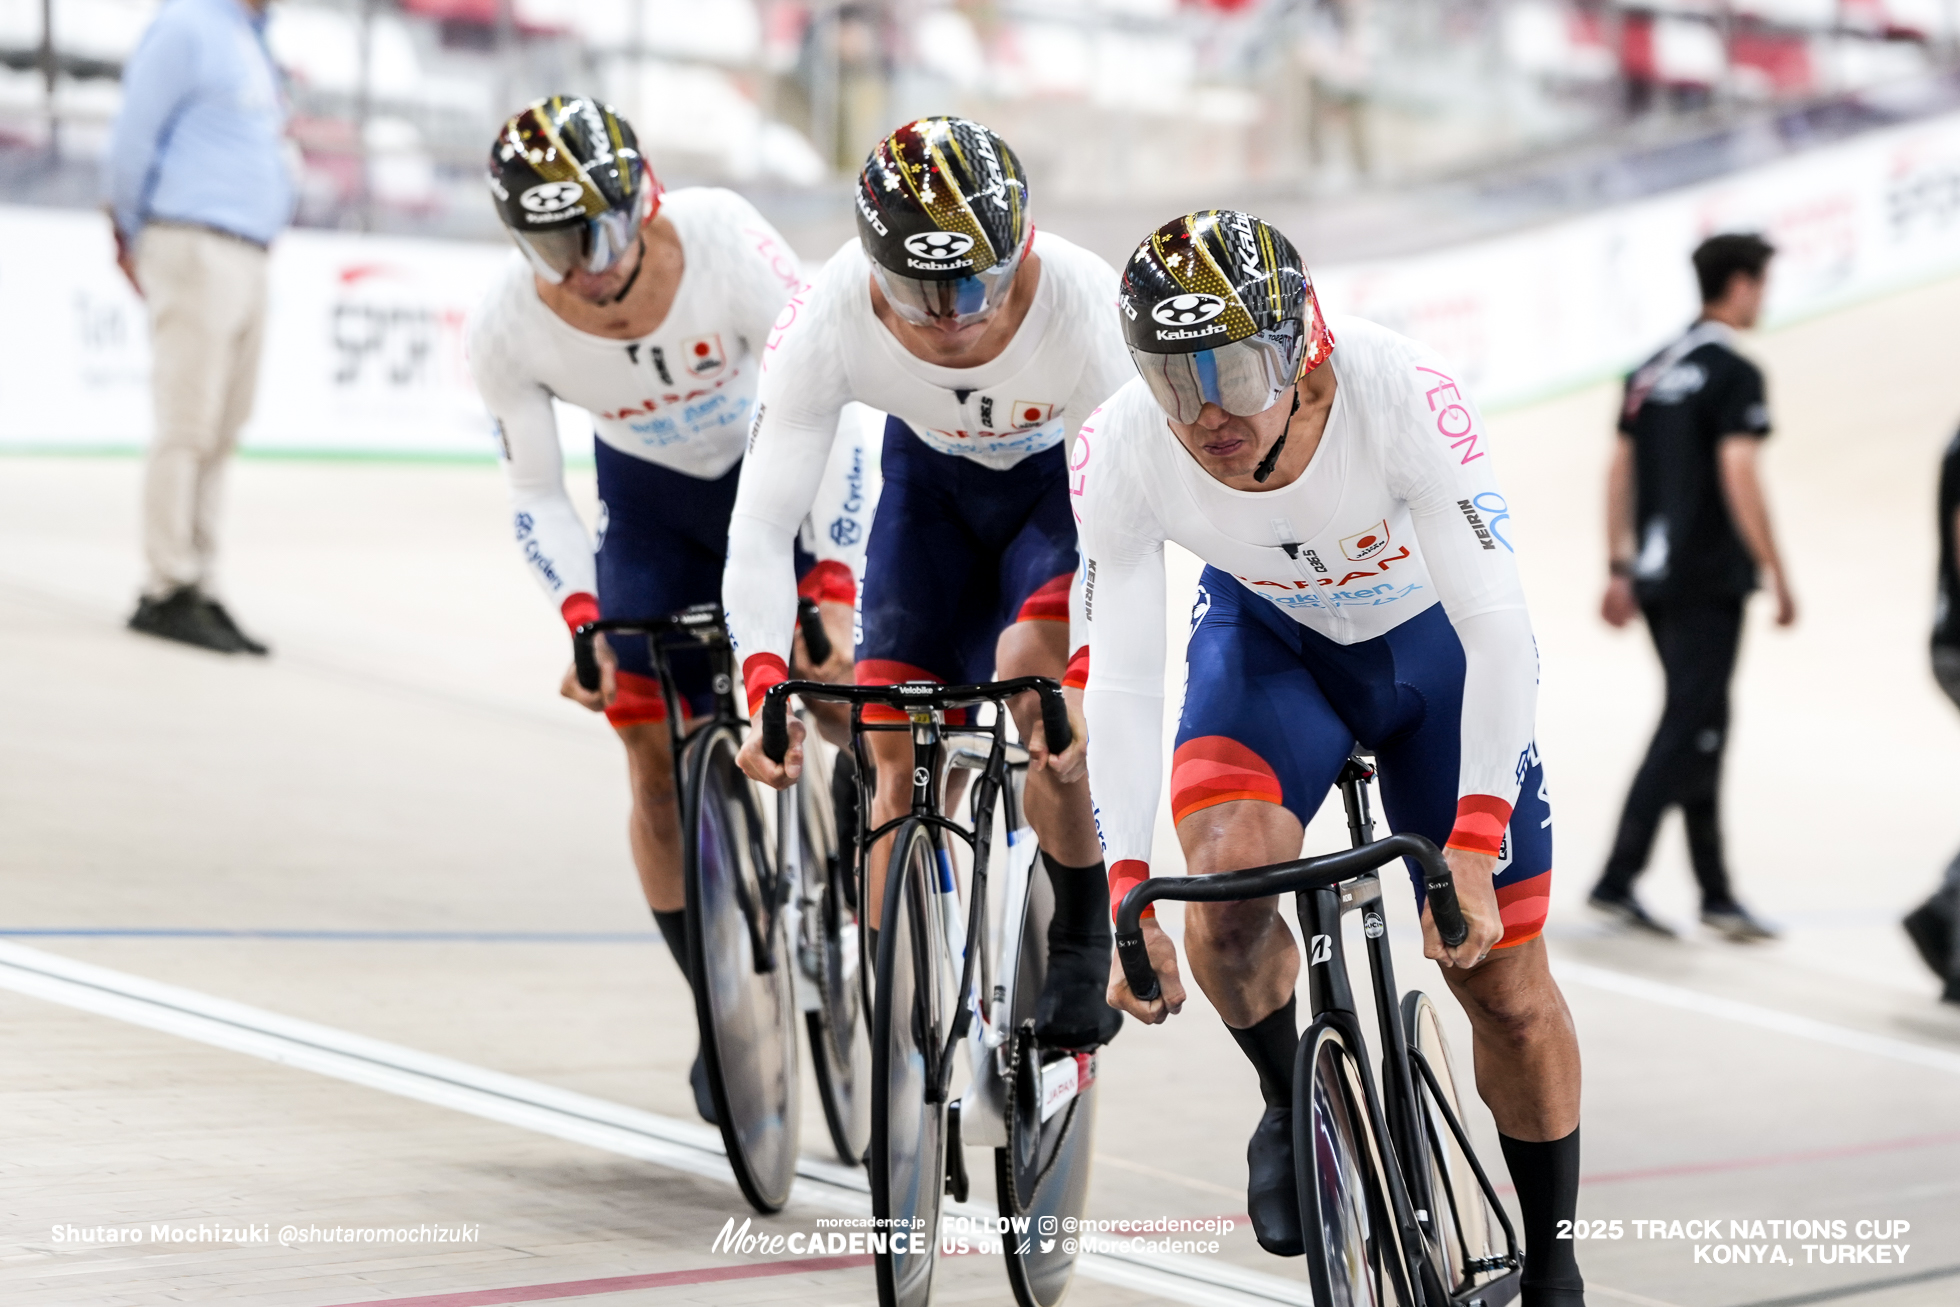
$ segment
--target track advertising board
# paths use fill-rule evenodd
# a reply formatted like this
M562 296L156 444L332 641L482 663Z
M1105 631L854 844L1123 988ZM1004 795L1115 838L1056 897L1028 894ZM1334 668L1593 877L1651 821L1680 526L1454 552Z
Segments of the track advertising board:
M1627 368L1680 329L1697 307L1688 253L1704 236L1723 230L1760 230L1779 247L1766 314L1769 326L1960 271L1960 113L1880 131L1676 192L1494 238L1409 256L1313 269L1327 311L1362 316L1424 341L1450 359L1486 408L1514 405ZM387 456L489 456L489 425L471 383L463 346L466 317L511 251L501 246L295 230L279 238L272 261L270 320L258 405L242 440L249 449ZM140 304L114 266L107 221L99 214L0 206L0 448L130 448L144 443L150 430L147 337ZM561 423L569 442L580 443L584 422L564 412Z

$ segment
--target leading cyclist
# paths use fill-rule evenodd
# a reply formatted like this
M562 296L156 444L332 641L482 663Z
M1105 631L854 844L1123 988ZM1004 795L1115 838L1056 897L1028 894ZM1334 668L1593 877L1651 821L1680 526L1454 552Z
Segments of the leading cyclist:
M857 193L858 237L836 253L809 292L793 299L769 345L752 444L730 528L730 561L724 591L752 706L784 676L791 635L790 540L817 487L842 405L854 399L889 413L883 451L884 485L867 552L856 675L863 685L923 680L956 684L1029 675L1063 678L1070 665L1070 595L1079 557L1066 486L1066 444L1086 415L1130 376L1111 311L1116 274L1096 256L1031 225L1021 165L1010 148L982 124L936 116L902 124L878 145L861 171ZM1121 1020L1103 1001L1110 950L1107 886L1092 822L1081 736L1062 754L1047 754L1029 693L1009 705L1034 756L1025 801L1055 893L1047 981L1037 1007L1037 1036L1047 1045L1087 1049L1108 1040ZM911 741L904 732L875 732L868 740L877 781L872 820L880 824L904 816L910 801ZM739 757L749 776L782 787L801 765L797 746L781 766L768 760L753 729ZM878 912L886 852L871 859L870 908ZM893 709L866 708L865 720L904 721Z
M1093 669L1086 696L1093 784L1115 899L1147 873L1160 777L1165 644L1164 542L1176 541L1207 562L1197 596L1169 790L1190 872L1220 872L1296 859L1308 823L1358 740L1376 751L1389 825L1443 845L1471 931L1458 948L1443 947L1425 908L1424 941L1473 1023L1478 1087L1497 1121L1525 1220L1525 1307L1578 1307L1584 1292L1570 1241L1554 1239L1555 1222L1574 1216L1578 1166L1579 1056L1571 1018L1548 968L1540 934L1550 896L1550 815L1533 730L1538 661L1483 422L1447 364L1415 343L1360 319L1324 322L1303 263L1286 238L1248 213L1210 210L1168 222L1141 244L1127 266L1120 297L1123 328L1139 374L1082 426L1074 464ZM1189 906L1184 943L1193 974L1258 1072L1267 1107L1248 1148L1250 1216L1262 1247L1285 1256L1303 1252L1290 1118L1299 955L1274 900ZM1184 997L1174 945L1153 919L1143 927L1164 995L1144 1005L1112 968L1109 1001L1150 1024L1178 1011Z
M693 187L665 194L640 153L631 126L608 107L581 97L556 97L534 103L507 121L491 150L488 180L499 214L520 249L470 321L467 346L477 385L495 421L512 493L516 540L532 573L572 630L599 617L652 618L719 598L727 532L757 380L756 358L779 311L802 282L798 260L779 234L742 198L725 190ZM683 974L688 976L680 824L664 699L643 639L622 639L617 649L596 640L601 688L585 691L568 667L560 692L589 709L604 712L625 746L633 796L628 838L646 901ZM834 681L850 680L849 640L856 574L874 493L864 443L849 433L830 450L812 523L803 522L799 593L818 600L836 652L811 674ZM553 397L591 412L599 501L596 550L566 491ZM681 655L673 661L680 701L693 713L711 705L707 659ZM714 1119L703 1065L697 1054L690 1079L702 1117Z

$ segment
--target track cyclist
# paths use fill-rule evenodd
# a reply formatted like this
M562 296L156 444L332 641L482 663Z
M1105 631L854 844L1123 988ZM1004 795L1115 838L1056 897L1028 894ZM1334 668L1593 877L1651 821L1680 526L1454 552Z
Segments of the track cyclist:
M1580 1072L1575 1031L1539 938L1550 896L1550 814L1533 733L1538 662L1483 421L1445 363L1417 344L1364 320L1323 318L1302 260L1283 235L1247 213L1214 210L1181 217L1150 234L1127 264L1120 295L1123 328L1139 374L1082 426L1076 457L1093 673L1086 694L1092 779L1115 899L1147 874L1161 766L1166 605L1163 545L1173 540L1203 559L1169 789L1180 842L1192 874L1249 868L1299 857L1304 830L1357 742L1375 750L1389 825L1442 845L1471 931L1460 947L1445 949L1424 909L1424 945L1472 1020L1478 1087L1497 1121L1525 1223L1524 1307L1579 1307L1584 1289L1570 1242L1553 1236L1576 1206ZM1249 1147L1249 1212L1261 1246L1282 1256L1302 1253L1290 1114L1299 954L1273 900L1189 906L1183 939L1191 971L1258 1072L1266 1107ZM1144 932L1164 995L1145 1006L1112 968L1109 1001L1150 1024L1176 1013L1185 998L1174 944L1153 919Z
M860 685L925 680L955 684L1039 674L1080 685L1081 660L1070 660L1071 583L1080 558L1067 498L1067 445L1083 418L1130 376L1112 311L1116 274L1103 260L1031 225L1022 170L1014 152L985 126L961 118L930 117L900 125L871 152L856 189L858 239L847 243L789 308L768 348L750 455L735 506L724 592L752 708L784 675L791 634L790 542L818 487L842 406L853 399L889 413L883 444L884 489L873 521L863 585L856 673ZM1033 757L1025 798L1054 890L1050 969L1036 1015L1037 1035L1046 1045L1086 1049L1107 1041L1121 1020L1103 1000L1110 950L1107 886L1090 810L1082 736L1063 754L1047 754L1031 693L1010 705ZM903 731L869 736L876 786L872 820L881 825L909 810L912 742ZM752 778L783 787L801 767L795 744L781 766L768 760L753 729L740 758ZM881 909L885 849L871 858L870 908ZM866 720L903 721L893 709L865 709Z
M487 179L500 216L520 249L469 323L468 350L478 388L495 421L512 495L516 540L528 566L571 630L599 617L652 618L719 598L728 527L758 378L757 358L771 325L802 280L797 258L783 239L743 198L722 189L688 188L664 194L624 118L588 98L557 97L533 103L507 121L492 148ZM560 692L608 718L625 747L633 796L628 840L646 901L683 974L687 974L680 822L664 701L643 640L627 639L613 650L600 635L601 689L588 693L568 667ZM855 578L872 501L864 442L846 435L823 470L808 554L799 549L800 593L818 600L835 650L831 662L808 673L820 679L847 681ZM553 397L592 414L599 497L596 550L566 491ZM707 660L676 655L677 693L695 712L711 700ZM697 1107L706 1120L714 1117L704 1066L697 1054L690 1077Z

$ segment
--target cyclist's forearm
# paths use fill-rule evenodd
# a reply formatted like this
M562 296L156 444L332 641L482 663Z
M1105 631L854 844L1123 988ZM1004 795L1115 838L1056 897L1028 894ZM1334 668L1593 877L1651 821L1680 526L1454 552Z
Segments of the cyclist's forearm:
M1466 658L1460 724L1459 799L1457 819L1448 842L1450 846L1495 855L1518 798L1520 779L1528 768L1524 762L1533 746L1537 689L1537 655L1528 616L1521 607L1460 618L1454 624Z
M796 613L797 588L793 551L794 529L738 511L730 519L728 557L723 580L723 597L731 640L739 660L752 714L769 687L786 679Z

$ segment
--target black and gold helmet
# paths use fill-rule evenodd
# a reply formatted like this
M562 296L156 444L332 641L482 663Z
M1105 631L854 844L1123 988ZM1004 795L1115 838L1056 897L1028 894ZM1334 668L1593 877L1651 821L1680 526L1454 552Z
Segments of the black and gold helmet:
M1161 406L1175 421L1195 422L1205 402L1217 403L1229 414L1245 417L1266 410L1290 386L1324 362L1334 347L1303 260L1287 238L1254 215L1232 210L1209 210L1186 215L1161 226L1141 243L1126 265L1119 292L1124 331L1133 359Z
M1031 244L1033 231L1027 215L1027 188L1017 156L993 131L969 119L939 116L916 119L897 128L878 144L861 170L857 192L857 224L861 241L888 302L906 320L920 325L947 318L961 325L991 315L1004 299L1013 274Z
M500 216L541 277L555 284L577 268L598 274L613 266L631 248L657 209L662 188L641 155L632 127L610 107L589 98L558 96L534 102L505 122L490 152L487 180Z

